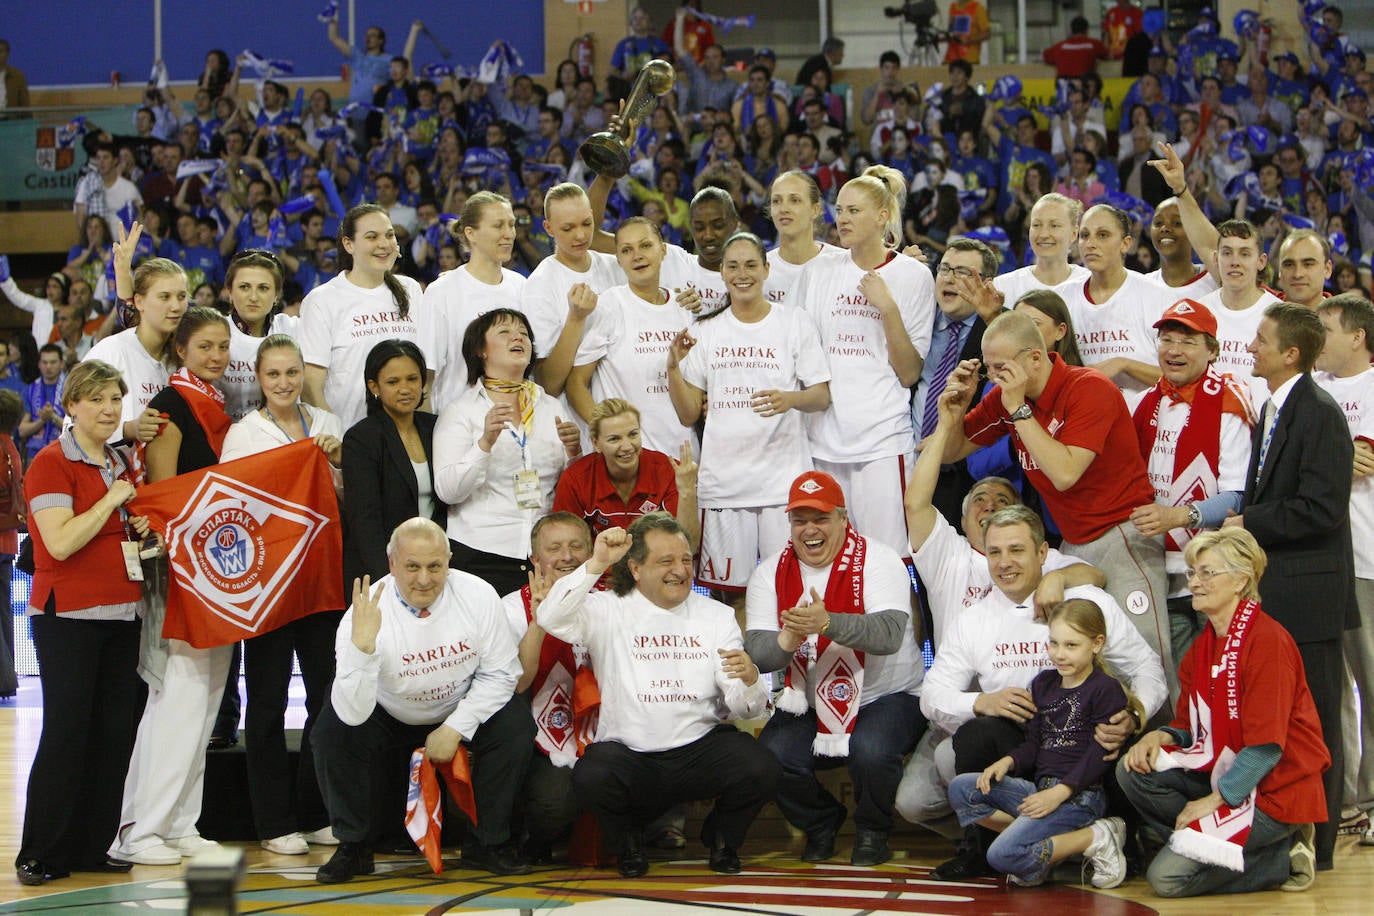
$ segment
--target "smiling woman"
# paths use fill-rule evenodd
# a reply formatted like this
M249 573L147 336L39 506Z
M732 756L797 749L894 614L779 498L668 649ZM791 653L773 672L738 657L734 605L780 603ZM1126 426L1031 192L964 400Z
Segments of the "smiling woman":
M534 342L523 312L503 308L484 313L467 326L461 346L470 384L440 414L434 437L435 494L450 505L446 527L453 547L453 566L484 579L503 596L527 583L523 564L533 523L550 509L557 477L570 460L580 455L579 430L559 416L559 404L530 379Z

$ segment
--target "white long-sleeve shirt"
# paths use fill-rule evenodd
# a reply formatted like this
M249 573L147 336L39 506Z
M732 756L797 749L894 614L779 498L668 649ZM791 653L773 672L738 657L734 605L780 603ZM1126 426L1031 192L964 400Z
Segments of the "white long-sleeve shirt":
M379 603L382 621L372 654L365 654L352 643L352 607L343 616L336 635L336 674L330 697L340 720L351 727L364 723L378 705L397 720L410 725L449 725L465 739L471 739L479 726L510 701L522 670L501 600L492 587L470 574L450 569L442 595L429 607L429 617L418 618L403 604L390 574L379 581L384 585Z
M596 741L617 741L638 752L653 752L682 747L700 738L726 718L751 718L763 714L767 704L767 690L762 676L751 686L725 676L717 649L743 649L742 638L732 608L695 593L673 609L661 609L636 590L622 597L610 592L589 592L596 580L585 565L555 583L537 611L537 621L547 632L571 644L587 645L600 689L602 699Z
M0 291L17 307L33 314L31 333L38 345L42 346L48 342L55 323L55 308L49 300L24 292L13 279L9 278L0 283Z
M921 695L921 709L930 722L952 735L963 723L974 718L974 703L980 692L991 693L1009 687L1028 688L1037 673L1052 666L1048 657L1048 625L1034 620L1034 594L1017 604L996 588L987 597L950 620L932 666L926 674ZM1110 669L1139 700L1148 719L1169 699L1161 662L1109 594L1091 585L1065 589L1065 598L1084 598L1095 602L1103 612L1108 634L1102 657Z

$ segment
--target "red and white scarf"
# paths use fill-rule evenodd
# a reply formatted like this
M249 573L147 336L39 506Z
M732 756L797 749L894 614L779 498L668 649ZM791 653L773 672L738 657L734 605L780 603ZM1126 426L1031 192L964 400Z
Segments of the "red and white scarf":
M1187 750L1169 744L1162 747L1155 763L1156 772L1179 768L1210 773L1211 788L1216 791L1221 776L1229 769L1241 747L1239 661L1244 641L1259 605L1249 600L1240 603L1229 624L1219 663L1213 666L1218 638L1213 628L1205 625L1193 649L1193 669L1188 702L1192 744ZM1173 832L1169 842L1173 851L1194 861L1221 866L1236 872L1244 872L1244 847L1253 822L1257 790L1253 790L1238 807L1223 804L1215 812Z
M417 748L412 755L405 820L406 830L429 863L434 875L443 874L441 840L443 809L439 792L439 776L448 785L450 796L454 802L468 817L474 826L478 823L468 755L466 748L460 744L450 763L436 764L429 760L423 747Z
M815 706L818 732L813 742L813 753L821 756L848 757L849 741L859 710L864 677L864 653L839 644L821 634L809 637L795 652L786 670L785 687L777 702L778 708L796 715L804 714L809 706ZM867 542L848 525L844 543L832 565L824 596L825 608L831 613L863 614L863 573ZM784 611L797 607L803 596L802 569L791 542L782 551L775 575L779 622ZM809 667L817 665L816 688L810 703L804 692Z
M546 633L541 647L538 669L532 684L532 707L537 729L536 744L556 766L572 768L585 749L594 739L599 714L600 700L599 688L584 647L571 645ZM528 624L532 619L530 586L524 586L520 591Z
M204 432L211 448L217 456L221 455L223 443L233 420L225 413L225 399L222 393L183 367L172 374L169 381L185 401Z
M1234 413L1253 426L1248 397L1231 378L1209 365L1203 375L1179 389L1164 378L1148 391L1135 411L1133 419L1142 456L1148 467L1158 433L1158 415L1161 402L1167 397L1171 405L1181 400L1190 404L1189 414L1174 446L1174 464L1167 505L1178 506L1201 501L1219 492L1220 431L1223 413ZM1176 529L1166 534L1166 550L1180 552L1197 533L1196 529Z

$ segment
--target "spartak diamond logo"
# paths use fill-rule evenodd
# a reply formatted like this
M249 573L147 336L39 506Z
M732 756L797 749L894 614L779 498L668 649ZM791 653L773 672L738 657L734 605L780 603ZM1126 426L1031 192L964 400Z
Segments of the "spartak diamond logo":
M571 698L567 690L561 685L549 691L544 698L544 703L536 716L544 731L556 742L558 748L565 747L572 732L573 723L568 711L572 708Z
M822 485L813 479L809 479L798 485L798 489L809 495L813 494L822 489Z
M256 632L294 575L299 572L299 563L329 519L310 508L212 472L203 476L185 510L169 523L169 554L184 550L185 562L172 565L172 575L214 615L250 632ZM291 543L281 562L273 569L267 568L268 544Z
M818 691L820 699L830 708L837 720L842 721L848 716L850 706L859 699L852 670L844 661L838 661L835 666L831 675L822 682L822 689Z

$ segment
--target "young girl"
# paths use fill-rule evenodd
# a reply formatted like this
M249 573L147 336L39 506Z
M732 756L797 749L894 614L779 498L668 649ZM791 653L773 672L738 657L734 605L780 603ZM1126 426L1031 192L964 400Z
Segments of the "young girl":
M1126 876L1123 854L1124 822L1118 817L1103 817L1108 803L1101 782L1109 767L1105 749L1094 740L1094 727L1134 701L1102 666L1101 655L1106 639L1106 624L1099 605L1085 599L1070 599L1050 611L1048 655L1055 668L1039 672L1030 687L1037 714L1026 723L1026 741L982 772L958 774L949 786L949 798L963 827L976 823L1000 834L987 851L988 863L1019 887L1042 884L1055 864L1072 855L1083 853L1095 870L1091 882L1097 888L1117 887Z

